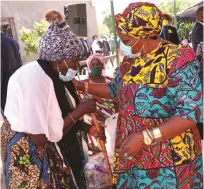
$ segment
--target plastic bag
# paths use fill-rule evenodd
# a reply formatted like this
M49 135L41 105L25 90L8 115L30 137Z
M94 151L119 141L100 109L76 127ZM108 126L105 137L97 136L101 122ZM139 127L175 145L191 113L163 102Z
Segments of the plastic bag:
M87 179L89 185L89 189L102 189L106 188L107 189L112 188L112 183L109 177L109 176L108 172L106 168L106 164L103 155L103 153L100 153L90 158L89 162L85 165L85 171Z
M105 123L106 127L105 129L106 141L106 147L107 153L109 158L114 156L115 142L116 134L116 130L118 117L118 113L114 114L110 117L111 118L106 119Z

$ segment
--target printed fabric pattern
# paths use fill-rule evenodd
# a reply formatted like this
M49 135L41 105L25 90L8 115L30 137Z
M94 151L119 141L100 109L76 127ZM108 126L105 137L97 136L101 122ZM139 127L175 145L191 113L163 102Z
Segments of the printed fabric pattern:
M7 188L18 189L22 188L25 189L46 189L50 188L55 189L62 188L73 189L77 188L73 180L70 167L63 167L63 161L57 151L55 144L49 142L44 146L38 146L34 145L30 139L29 135L19 132L15 132L11 130L10 125L6 120L1 127L1 150L2 158L4 161L5 181Z
M111 96L119 99L120 105L115 148L119 149L123 141L131 134L142 131L147 128L153 128L158 126L173 116L178 116L196 122L202 122L202 109L203 105L202 98L202 89L199 77L198 78L199 64L191 48L177 47L170 44L164 44L148 56L148 62L141 57L129 63L133 65L130 71L122 77L119 71L116 77L109 85L109 91ZM198 129L196 126L169 140L157 142L145 147L140 155L129 160L115 152L114 169L114 173L113 182L118 189L123 189L127 188L132 189L164 188L181 189L201 189L203 186L203 175L202 160L201 141ZM161 65L165 65L165 72L160 67L159 61L154 62L159 58L162 60ZM150 71L145 81L143 73ZM157 80L162 73L166 79ZM133 71L138 67L137 72ZM182 125L177 126L182 128ZM123 62L121 68L123 67Z

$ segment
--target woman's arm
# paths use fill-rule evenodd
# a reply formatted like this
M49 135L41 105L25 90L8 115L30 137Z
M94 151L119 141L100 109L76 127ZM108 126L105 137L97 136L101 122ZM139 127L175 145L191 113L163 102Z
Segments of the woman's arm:
M63 135L64 135L74 126L75 122L79 120L84 114L88 113L92 113L96 111L96 104L95 100L91 99L88 100L83 102L82 102L70 113L64 118ZM45 145L48 141L48 139L45 134L39 134L33 135L35 134L30 134L30 137L33 143L37 145ZM85 132L89 132L90 127L89 126L88 124L83 124L81 129L85 131Z
M70 113L64 118L64 124L63 131L63 135L67 133L72 127L76 122L77 121L83 116L84 116L84 114L94 113L96 110L96 101L92 99L87 99L89 100L83 101Z
M184 119L178 116L174 116L159 126L160 131L162 136L162 140L168 140L173 138L177 136L191 128L196 127L196 123L195 122L190 120Z
M108 88L108 84L90 84L89 82L88 87L88 93L93 95L96 96L103 98L110 99L112 98L109 93ZM77 90L85 92L85 83L83 82L78 81L74 79L73 82L74 85Z
M194 121L184 119L178 116L174 116L162 124L158 127L160 129L161 135L162 136L161 140L169 140L177 136L178 136L189 129L196 127L196 126ZM123 143L118 151L121 155L127 154L132 157L134 157L140 154L145 145L144 142L144 137L142 132L138 132L129 136L128 137Z

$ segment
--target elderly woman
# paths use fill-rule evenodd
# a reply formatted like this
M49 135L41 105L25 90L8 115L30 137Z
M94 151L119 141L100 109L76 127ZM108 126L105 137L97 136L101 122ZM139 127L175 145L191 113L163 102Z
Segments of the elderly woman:
M87 60L87 64L90 72L89 75L89 79L83 81L87 83L94 83L96 84L99 83L110 83L111 81L111 79L107 77L103 76L103 74L102 73L106 65L106 60L105 62L104 56L98 53L96 53L89 56L89 58ZM97 114L96 114L98 121L102 124L104 124L106 119L110 117L111 115L115 113L115 107L113 101L113 100L108 99L98 98L94 96L95 100L96 98L97 106ZM87 143L88 143L89 150L91 155L100 152L100 149L99 144L98 144L93 136L88 135ZM88 94L84 92L78 91L79 96L81 100L88 97L92 97L92 95L88 95ZM92 124L92 120L91 116L86 115L85 118L85 119L88 123Z
M89 75L89 79L83 81L87 84L90 83L96 83L94 84L101 83L110 83L111 81L111 79L109 78L104 76L103 73L102 73L106 65L106 62L103 55L99 54L100 53L96 53L89 56L89 58L87 60L87 64L90 72ZM115 113L115 109L114 107L113 100L103 99L101 98L97 98L97 107L98 111L97 111L103 121L114 113ZM81 98L84 98L85 94L87 97L87 94L82 92L79 93ZM89 94L88 96L90 96Z
M201 142L198 130L195 124L202 120L202 110L203 106L201 85L198 75L199 67L192 49L188 47L184 48L161 39L159 36L162 26L162 17L161 13L153 3L131 3L123 13L116 16L116 27L119 37L131 54L141 55L122 63L119 71L115 79L109 84L89 84L86 88L84 83L75 81L75 86L80 90L105 98L118 98L120 103L119 115L115 148L115 157L113 182L116 188L136 188L140 189L147 188L183 188L187 189L194 188L202 189L202 177L203 179Z
M102 72L105 68L106 64L106 62L103 55L99 54L100 53L96 53L91 55L90 55L88 59L87 60L87 65L89 69L90 72L89 77L89 81L95 83L106 83L111 81L109 80L107 80L106 77L103 76Z
M86 184L83 169L83 154L79 130L86 130L90 127L79 119L85 114L95 112L96 108L95 101L89 100L79 103L75 89L71 81L76 74L79 61L79 59L83 54L84 50L82 45L77 36L73 34L69 26L65 23L61 14L56 11L50 11L44 16L51 24L41 41L39 51L40 59L25 65L13 74L9 82L7 98L5 110L5 116L7 119L1 128L1 138L3 162L5 163L5 179L7 188L23 188L28 189L35 188L53 188L78 188L82 189L86 188Z

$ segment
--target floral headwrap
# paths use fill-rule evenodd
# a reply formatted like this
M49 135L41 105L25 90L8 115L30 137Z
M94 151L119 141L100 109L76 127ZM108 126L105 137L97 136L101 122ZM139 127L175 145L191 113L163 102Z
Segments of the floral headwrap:
M99 59L103 64L105 67L106 62L103 55L99 54L100 53L96 53L91 55L90 55L88 59L87 60L87 64L89 68L91 64L91 61L94 59Z
M130 36L136 38L145 38L150 37L157 36L160 34L162 27L162 14L160 10L153 4L145 2L139 2L135 3L132 3L126 8L122 14L119 14L115 16L116 26L117 28L122 34Z

